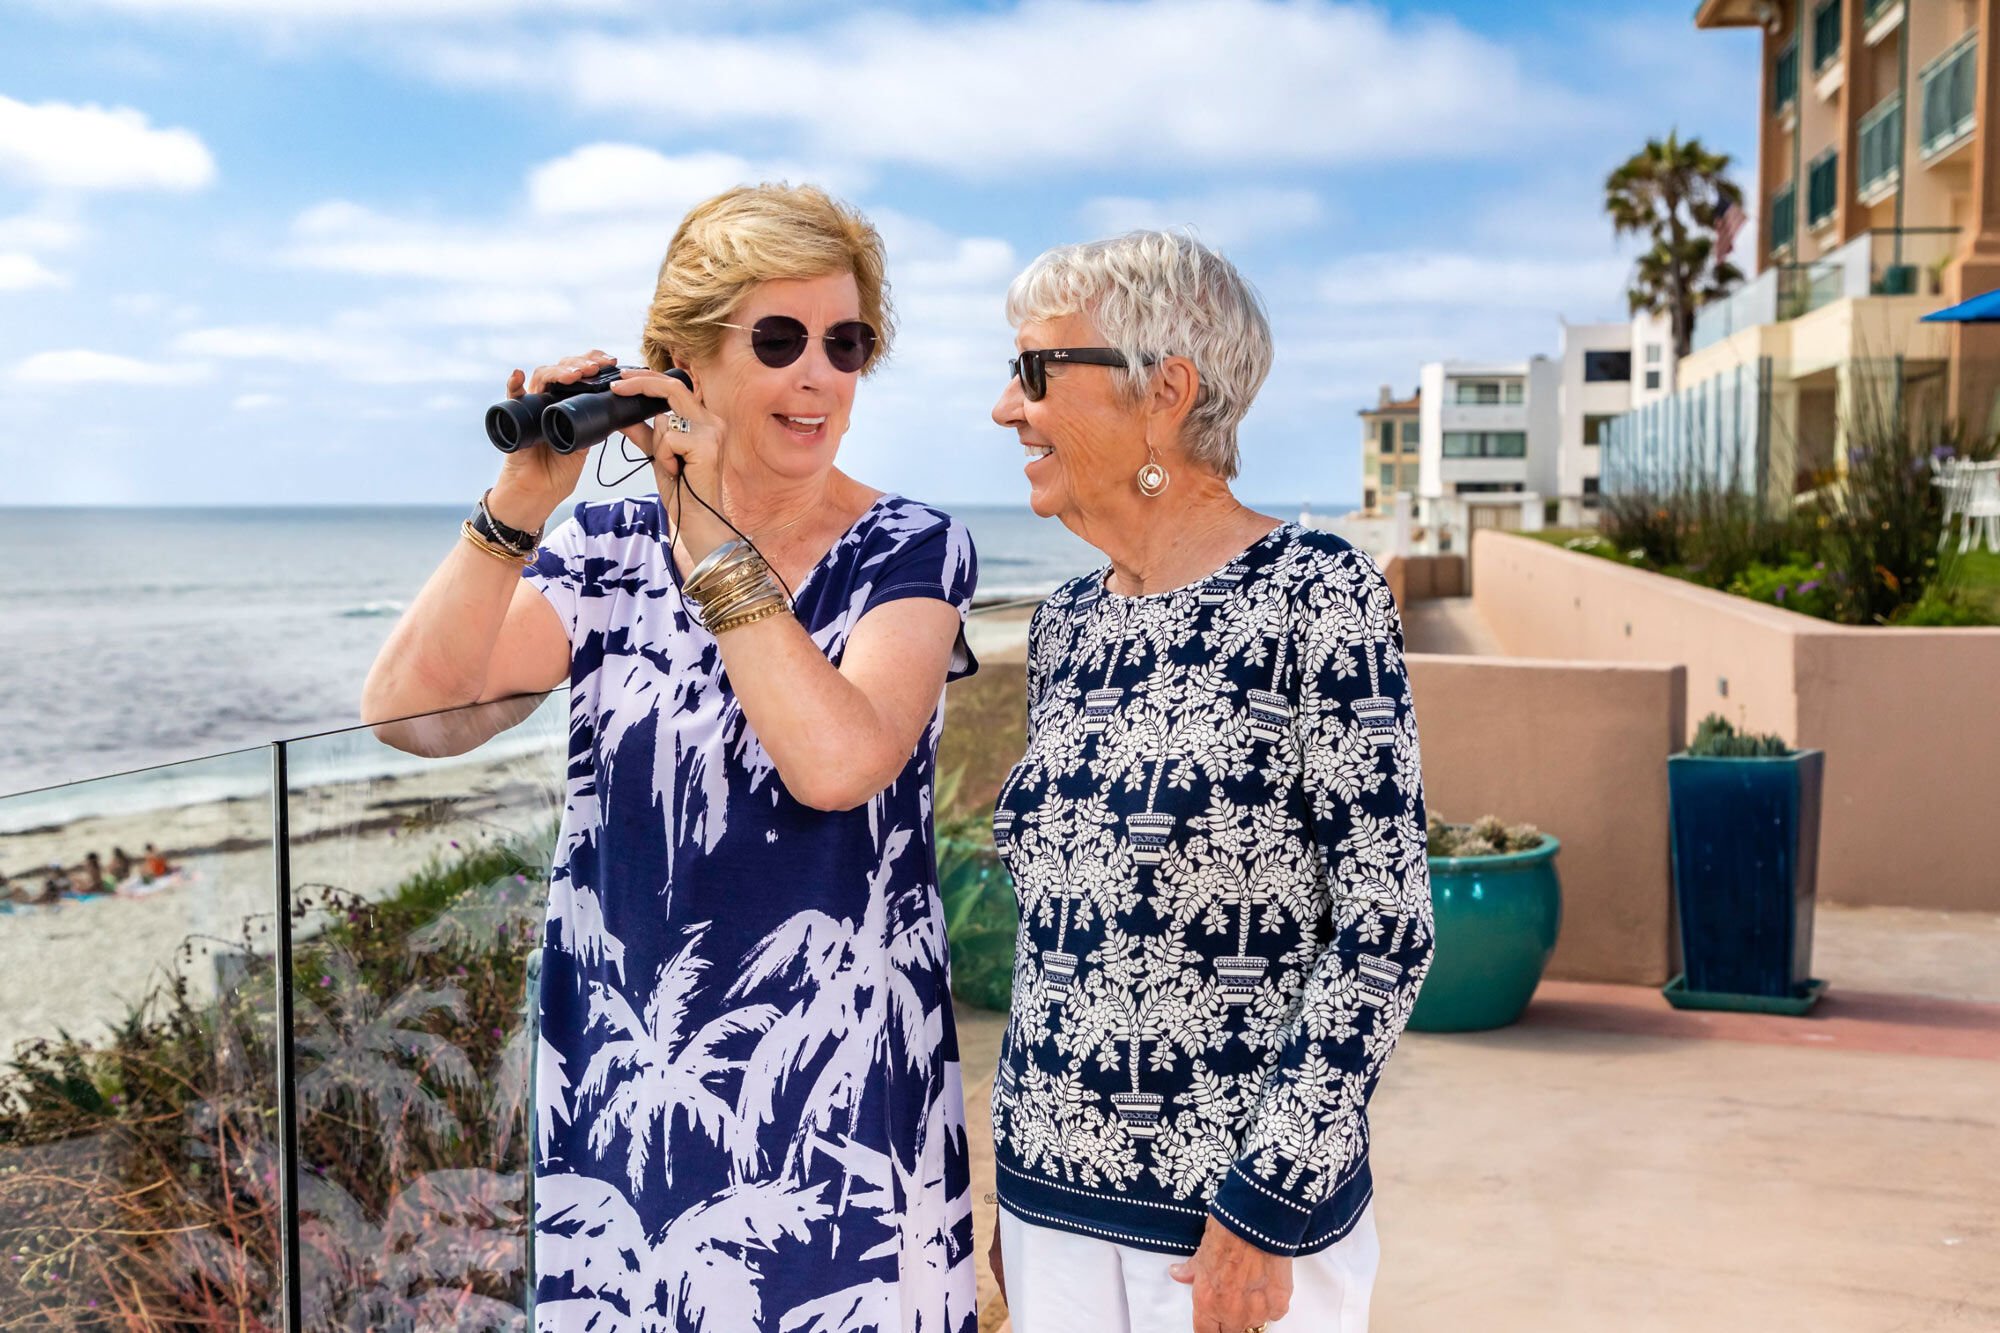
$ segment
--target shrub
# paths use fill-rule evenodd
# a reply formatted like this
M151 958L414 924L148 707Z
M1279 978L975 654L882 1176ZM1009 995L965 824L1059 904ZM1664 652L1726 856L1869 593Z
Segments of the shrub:
M1788 755L1794 751L1782 738L1774 734L1741 733L1721 714L1711 713L1698 724L1696 735L1686 751L1687 755L1699 757L1767 757Z
M1432 814L1428 822L1428 855L1435 857L1454 857L1508 854L1535 849L1545 841L1544 835L1531 824L1507 825L1496 816L1488 814L1468 824L1451 824Z
M1802 555L1774 567L1761 561L1751 563L1726 589L1733 594L1820 618L1831 619L1836 606L1835 590L1822 562L1807 563Z

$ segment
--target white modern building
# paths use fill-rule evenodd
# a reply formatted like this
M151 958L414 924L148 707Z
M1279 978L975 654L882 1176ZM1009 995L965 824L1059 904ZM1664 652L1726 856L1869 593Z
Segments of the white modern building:
M1555 446L1555 479L1550 491L1558 500L1556 523L1567 528L1594 524L1598 505L1601 448L1607 423L1619 415L1672 395L1676 367L1670 326L1660 317L1644 315L1625 323L1563 324L1560 333L1560 424Z
M1471 531L1481 527L1535 530L1542 526L1543 498L1556 484L1554 443L1558 433L1560 382L1557 364L1542 356L1518 362L1447 361L1426 363L1420 371L1419 470L1416 519L1438 550L1463 549Z

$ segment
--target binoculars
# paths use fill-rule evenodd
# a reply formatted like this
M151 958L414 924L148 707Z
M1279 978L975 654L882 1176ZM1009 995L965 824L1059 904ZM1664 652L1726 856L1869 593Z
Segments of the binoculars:
M488 408L485 418L485 431L495 448L508 454L546 442L554 453L566 455L596 445L613 433L642 422L669 409L665 398L615 395L609 390L628 368L615 367L570 383L549 384L542 392L501 401ZM686 373L677 369L665 372L692 389L692 381Z

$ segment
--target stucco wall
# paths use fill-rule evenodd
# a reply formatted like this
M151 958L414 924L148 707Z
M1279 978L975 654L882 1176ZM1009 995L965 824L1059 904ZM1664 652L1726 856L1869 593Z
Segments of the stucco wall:
M1915 630L1839 626L1509 534L1482 531L1471 552L1475 605L1509 656L1681 662L1687 667L1683 721L1689 736L1702 715L1719 710L1734 723L1827 752L1818 892L1833 902L2000 911L2000 860L1990 847L2000 785L2000 629Z
M1491 812L1512 823L1531 822L1563 841L1557 864L1564 892L1564 923L1549 974L1559 978L1657 985L1669 979L1673 954L1666 758L1679 744L1684 678L1679 666L1608 664L1411 654L1407 659L1419 730L1427 804L1433 815L1461 823Z

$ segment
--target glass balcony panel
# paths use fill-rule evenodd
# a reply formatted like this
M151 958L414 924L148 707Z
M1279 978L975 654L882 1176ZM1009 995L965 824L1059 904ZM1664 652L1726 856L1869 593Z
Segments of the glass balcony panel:
M1975 110L1977 35L1975 31L1969 33L1943 54L1924 67L1919 76L1922 101L1920 151L1927 157L1935 156L1956 145L1972 132L1976 122Z
M0 798L0 1148L0 1238L10 1275L0 1286L0 1329L275 1328L283 1310L275 952L276 924L271 750L260 748Z

